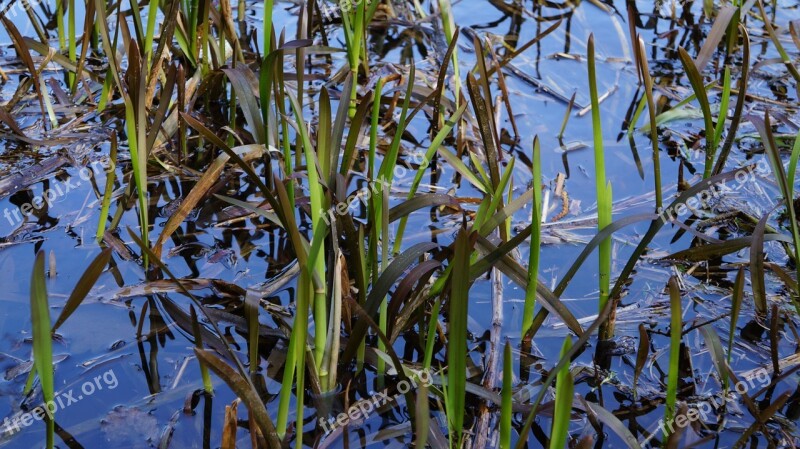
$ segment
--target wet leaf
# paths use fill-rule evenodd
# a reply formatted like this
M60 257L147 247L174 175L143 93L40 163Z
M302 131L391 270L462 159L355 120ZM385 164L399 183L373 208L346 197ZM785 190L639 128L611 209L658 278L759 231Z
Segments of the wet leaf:
M30 282L30 303L33 343L33 358L35 368L40 380L44 402L48 403L54 399L54 379L52 345L50 319L47 292L45 283L44 264L44 251L40 250L36 256ZM52 416L46 419L47 425L47 448L52 449L54 444L54 421Z
M705 40L694 62L698 72L702 73L704 69L716 50L729 27L728 26L737 9L733 4L724 4L718 11L712 27Z
M86 297L110 261L113 249L106 248L91 262L73 289L61 313L52 328L52 333L55 333L60 326L68 319Z
M684 69L693 89L697 99L700 104L703 115L705 126L706 154L703 178L708 178L711 174L713 166L716 149L716 142L714 141L715 129L713 124L710 105L702 77L693 61L684 48L678 47L679 55Z
M164 225L163 229L153 247L153 253L160 257L162 246L177 228L178 229L188 215L200 202L203 198L207 196L208 192L217 180L229 158L228 153L223 153L218 156L206 170L191 190L182 201L178 210L172 214ZM248 159L260 156L264 148L260 145L244 145L230 150Z
M634 372L633 386L636 392L637 390L639 378L644 367L650 350L650 340L644 324L640 323L638 327L639 337L639 342Z
M450 195L440 194L434 194L421 194L407 200L389 210L389 222L395 221L410 214L415 211L428 207L439 206L448 206L455 209L460 209L460 205L457 199Z
M720 243L711 243L679 251L663 258L665 260L696 262L709 260L733 253L752 245L755 236L748 236L724 241ZM793 241L790 237L780 234L767 234L763 236L763 241L778 241L790 243Z
M456 238L454 255L450 262L453 266L450 276L450 294L448 298L449 307L447 361L448 366L447 375L447 415L449 419L450 429L455 434L454 441L461 441L463 431L465 408L466 374L468 353L467 348L467 329L470 281L469 274L470 255L473 250L474 242L466 229L462 228Z
M588 408L596 417L598 421L607 426L616 434L620 437L629 449L640 449L641 446L636 438L631 432L626 425L621 422L614 414L598 404L584 400L581 404L585 404Z
M225 381L228 385L246 405L249 412L253 415L268 443L271 448L277 448L281 447L281 443L275 428L260 398L250 383L217 356L208 350L200 350L195 348L195 353L199 359L209 367L221 378Z
M225 414L223 424L223 428L221 440L221 445L220 449L236 449L236 435L238 427L238 409L239 399L235 399L230 405L226 405L225 410Z
M267 144L265 128L262 119L261 111L257 101L259 90L259 83L254 74L246 65L241 64L233 68L223 68L222 70L229 79L239 101L246 120L251 130L255 132L256 143L263 144Z
M190 318L192 326L192 334L195 340L195 348L203 350L203 341L201 328L194 306L190 304ZM213 395L213 388L206 365L198 359L205 392L209 395Z
M512 418L513 418L512 402L513 372L513 362L510 342L507 341L504 347L503 377L501 391L500 432L500 448L507 449L511 447Z
M701 327L700 329L710 353L714 365L720 375L724 386L727 388L728 380L727 372L724 368L724 364L726 359L719 336L710 323Z
M600 327L602 323L606 322L612 310L612 305L609 301L603 310L599 313L597 318L574 343L571 349L565 353L543 381L535 400L531 404L531 411L526 419L522 429L520 432L520 437L515 447L517 449L524 449L534 420L536 416L542 400L547 392L547 388L551 385L560 369L564 366L569 364L574 356L579 352L594 333Z
M41 109L42 119L44 121L46 116L44 102L39 73L31 57L27 42L22 37L19 31L12 21L7 18L4 13L0 18L5 27L19 57L28 69L28 73L32 77L34 87L38 96ZM20 135L24 137L24 133L17 129L11 128ZM5 122L10 126L12 124Z
M552 449L563 449L569 439L569 428L572 410L572 406L574 395L574 385L572 376L569 369L569 364L564 364L559 371L557 375L556 384L555 402L549 448ZM571 337L567 336L562 347L560 357L564 358L566 354L572 346Z
M767 305L766 290L764 274L764 235L767 221L773 209L764 214L764 215L759 221L753 232L750 248L750 268L751 284L755 307L756 311L762 316L765 316L767 312Z
M381 274L377 281L369 292L364 310L369 316L374 316L382 302L391 288L400 278L408 267L424 254L438 247L437 244L430 242L422 242L413 246L394 258L391 262ZM342 356L339 360L350 361L355 354L356 350L367 331L368 324L363 321L357 324L352 333Z
M676 403L678 384L680 357L680 352L682 336L682 310L681 295L676 276L671 276L668 282L668 288L670 300L670 345L666 395L666 406L664 416L665 422L672 422L676 416Z
M739 80L737 85L738 91L736 104L730 122L727 132L727 136L723 144L718 157L712 174L716 175L722 172L722 171L732 148L743 113L747 90L750 69L748 64L742 64ZM737 29L742 41L742 60L746 61L750 61L750 45L749 36L744 25L739 23Z

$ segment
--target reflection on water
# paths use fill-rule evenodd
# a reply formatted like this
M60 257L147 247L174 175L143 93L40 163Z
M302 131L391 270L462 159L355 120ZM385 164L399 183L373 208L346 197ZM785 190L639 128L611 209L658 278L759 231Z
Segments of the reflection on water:
M490 86L502 109L502 165L516 156L512 195L529 190L532 136L539 136L543 148L542 167L551 219L564 208L568 213L554 224L546 223L541 263L543 282L555 285L594 234L594 191L591 120L583 109L589 103L585 65L587 37L594 32L598 47L598 76L609 181L614 187L615 217L652 212L652 159L648 132L627 133L643 95L631 49L631 32L644 38L661 113L676 107L692 91L677 55L679 46L697 54L713 25L701 18L702 2L512 2L468 0L453 4L454 21L461 27L458 48L462 75L475 65L474 38L489 43L497 58L514 53L555 24L554 32L522 51L502 73L508 99L498 84ZM130 163L117 167L111 220L118 228L105 242L116 249L112 264L77 314L58 333L54 352L69 355L56 366L57 391L68 391L113 369L120 387L86 397L55 417L66 447L212 447L220 441L224 409L236 396L216 377L214 399L200 394L201 378L191 348L194 342L187 296L167 279L146 279L124 227L137 227L136 206L128 191ZM54 251L57 271L46 281L52 306L61 308L75 283L98 250L94 237L106 173L79 184L78 166L109 154L106 127L121 127L120 122L85 113L96 106L89 102L59 111L64 126L74 119L83 125L50 133L64 138L48 148L4 138L0 166L4 179L41 164L49 169L27 171L12 185L0 184L0 208L10 213L0 218L0 266L5 294L0 300L0 360L6 373L29 363L31 348L27 308L29 273L36 250ZM261 316L259 394L274 414L294 311L296 259L287 233L271 221L218 198L215 193L260 206L259 189L237 170L225 171L165 245L163 260L223 326L223 336L203 329L203 344L218 350L231 343L243 361L247 359L247 328L241 301L248 292L258 295L267 314ZM666 357L658 351L635 388L631 386L636 352L631 338L645 331L657 351L667 348L669 311L662 289L673 269L658 258L696 244L701 238L674 226L657 237L629 286L617 319L620 339L607 353L607 372L576 375L576 391L616 414L639 441L653 433L662 415ZM421 78L435 88L436 72L448 50L438 20L413 20L412 4L400 2L368 31L372 70L362 84L373 87L378 75L406 72L413 61ZM685 273L684 281L694 286L684 319L688 329L712 320L726 340L727 295L738 264L746 262L746 255L715 257ZM689 109L658 130L665 193L674 194L684 180L702 172L700 115ZM148 184L151 239L157 237L196 183L211 157L196 138L185 167L162 171ZM752 72L748 93L755 99L752 110L776 109L778 135L797 132L796 87L779 64L765 64ZM717 207L730 213L724 224L702 215L692 218L700 232L712 229L717 239L733 238L754 229L752 206L770 202L777 190L764 180L741 187ZM3 66L11 79L0 88L0 96L31 135L48 138L34 103L17 97L17 88L26 81L12 50L4 45ZM700 340L685 340L679 397L686 399L719 391ZM414 214L402 247L425 241L450 244L463 218L442 207ZM520 377L534 388L549 361L555 360L566 329L553 319L546 322L529 353L522 353ZM737 372L767 364L769 323L758 322L749 310L731 363ZM420 192L450 192L471 212L482 195L438 158L427 169ZM473 359L486 356L491 317L491 283L482 277L470 292ZM578 318L596 315L596 259L591 257L561 297ZM401 400L398 407L369 418L360 429L350 429L352 445L360 436L395 431L385 442L410 444L408 411ZM23 398L24 375L8 377L0 385L0 416L23 416L41 402L41 390ZM326 83L338 99L337 83L328 82L346 62L342 54L304 59L307 95L315 96ZM518 345L523 291L506 278L504 285L503 335ZM402 145L401 160L412 171L418 169L410 155L428 148L432 121L422 113L415 118ZM703 447L730 446L753 421L748 414L728 414L722 426L703 430L709 436ZM647 227L641 223L614 235L614 272L618 273ZM751 125L743 124L729 166L760 160ZM44 426L37 423L0 439L8 447L36 447L43 439ZM207 102L196 107L208 117L219 117L214 127L246 128L242 115L231 125L229 105ZM768 37L753 25L751 65L779 57ZM332 46L345 46L338 17L314 26L315 38ZM418 334L411 330L396 340L396 352L415 362L422 352ZM278 3L274 22L295 36L298 8L293 3ZM353 379L346 392L354 401L378 387L370 373ZM249 4L239 30L259 35L262 4ZM357 155L348 194L362 190L367 182L365 154ZM777 1L776 24L783 28L800 16L795 3ZM719 74L729 57L736 80L740 56L714 53L708 73ZM547 446L550 421L546 416L533 424L533 446ZM785 431L798 416L798 392L794 392L782 409ZM478 152L478 138L468 136L463 147L445 141L456 153ZM68 182L75 186L43 204L34 199ZM310 443L319 435L310 409L304 430ZM597 435L596 447L621 445L618 435ZM552 193L558 174L563 172L566 203ZM527 206L511 218L515 228L531 221ZM574 362L587 373L593 365L589 350ZM275 166L257 162L255 172L266 179ZM61 73L48 69L47 77L65 89ZM311 232L307 214L298 214L300 231ZM788 337L778 342L782 354L794 353ZM407 192L401 189L389 198L390 206L398 204ZM712 87L708 96L718 106L721 90ZM364 208L355 210L354 221L366 221ZM99 143L76 151L75 142ZM296 70L293 58L287 58L287 73ZM781 322L783 333L794 328ZM10 42L3 29L0 41ZM25 36L33 30L19 26ZM445 360L441 347L436 359Z

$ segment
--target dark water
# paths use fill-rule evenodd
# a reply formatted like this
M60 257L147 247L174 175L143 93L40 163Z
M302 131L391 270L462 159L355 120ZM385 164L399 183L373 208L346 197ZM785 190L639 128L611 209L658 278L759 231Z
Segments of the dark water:
M190 335L176 323L173 309L188 310L189 299L176 292L129 291L145 282L141 265L115 254L112 268L103 274L87 300L60 330L54 345L56 386L66 406L57 413L57 424L75 438L73 443L63 432L57 446L94 448L215 447L219 445L224 407L236 397L216 376L214 401L201 400L193 411L184 412L187 398L202 385ZM7 374L0 382L0 417L18 418L41 402L41 395L21 396L27 374L18 368L31 358L29 285L34 256L40 248L55 255L56 271L46 282L53 315L57 314L80 276L101 249L94 240L105 173L90 181L80 178L77 168L68 163L14 192L0 194L0 237L0 369ZM586 1L575 7L551 4L540 12L542 17L565 16L559 29L513 61L515 66L568 98L577 90L576 103L589 104L585 58L587 37L593 32L597 43L599 92L615 89L601 105L608 181L613 185L616 218L653 210L653 180L649 135L639 132L633 135L645 176L640 176L625 131L630 111L642 96L632 58L625 1L606 4L619 12L608 12ZM612 358L611 371L602 387L578 375L575 391L617 413L640 442L658 430L667 367L669 314L664 286L676 268L655 259L689 246L690 234L671 242L677 228L665 226L637 270L619 313L617 330L622 356ZM164 261L177 277L214 279L259 291L290 266L286 236L254 219L215 226L229 205L213 198L202 203L164 247ZM561 221L545 227L551 237L543 247L539 275L554 286L594 234L594 171L591 118L572 113L563 140L565 146L584 144L586 148L567 152L570 213ZM510 73L505 73L520 139L517 146L505 146L505 158L518 157L513 180L515 196L529 189L532 136L538 135L542 145L542 170L554 217L561 209L561 200L550 193L557 173L567 171L557 134L568 105ZM676 5L678 20L668 19L669 4L656 9L651 2L638 2L636 29L646 43L655 81L671 105L692 92L677 57L677 45L695 55L712 25L700 21L702 4ZM89 114L69 142L49 147L36 147L6 139L0 154L0 176L5 178L55 155L104 160L110 144L97 136L104 122L89 110L77 108L59 116L60 123ZM475 0L454 3L455 24L523 44L554 22L540 21L530 2L503 5ZM730 310L730 288L735 272L729 264L749 261L747 251L728 256L714 274L700 268L683 276L688 292L684 297L684 329L724 316ZM381 55L373 64L417 62L418 70L435 69L438 64L429 35L405 23L371 33L369 43ZM703 122L697 115L663 125L660 157L666 198L675 192L680 157L685 160L687 179L702 171L703 153L670 142L693 141ZM372 415L359 429L350 429L349 446L404 446L410 443L408 414L402 401L395 408ZM753 73L748 93L779 102L771 105L789 117L777 132L795 133L796 113L782 104L796 106L795 87L780 65L768 65ZM156 239L176 202L190 191L196 179L167 174L150 177L151 241ZM452 242L461 216L421 211L413 215L402 246L424 241ZM591 256L562 297L577 319L597 314L597 260ZM481 364L492 316L490 282L482 278L470 291L470 330L474 337L472 359ZM759 217L773 206L779 190L768 178L743 184L725 199L727 206ZM694 390L685 400L717 393L720 389L704 340L695 329L683 337L692 354ZM634 352L640 322L649 330L656 358L649 360L641 379L639 395L654 398L651 408L631 403ZM518 346L524 290L504 280L503 337ZM738 373L770 363L769 342L737 339L731 367ZM555 362L567 329L551 318L537 335L533 347L545 369ZM285 341L270 337L262 348L268 393L278 394ZM752 126L743 122L728 168L763 160ZM613 273L618 273L649 224L641 222L615 234ZM420 192L454 190L458 197L480 197L466 181L454 184L454 170L444 165L438 178L425 176ZM0 101L9 101L20 79L20 65L6 35L1 33L0 63L12 79L0 87ZM730 447L753 421L747 412L726 414L725 430L702 447ZM43 446L45 425L34 421L0 440L0 444L13 449ZM14 217L15 209L59 185L65 193L23 223ZM294 34L297 7L280 2L275 15L276 28ZM753 34L752 64L779 56L765 35ZM235 310L225 291L208 287L193 293L222 309ZM783 27L800 16L797 2L779 1L776 24ZM459 53L462 77L473 66L472 39L462 34ZM787 445L797 441L792 401L781 412ZM547 416L537 417L529 447L541 447L551 425ZM34 101L18 114L21 126L43 126ZM268 300L286 307L294 301L293 279ZM411 125L421 138L420 147L404 141L408 154L427 149L424 121ZM242 331L229 323L223 330L245 355L247 347ZM226 190L244 199L255 192L234 176ZM584 417L573 421L572 436L595 432ZM788 331L779 348L781 358L793 354L796 342ZM786 256L775 243L766 244L771 261L784 265ZM249 5L250 26L260 29L261 5ZM609 431L598 447L624 447L618 436ZM395 181L397 201L404 196L413 174ZM139 225L133 209L124 212L118 228ZM794 376L777 385L774 395L797 388ZM728 317L713 324L727 346ZM514 227L530 222L529 206L514 216ZM752 316L752 303L747 301L738 325L742 327ZM314 433L315 411L307 409L305 431ZM592 366L591 351L587 351L572 366ZM767 284L769 293L780 299L784 295L777 282ZM239 429L239 447L250 447L246 429ZM134 253L139 253L124 231L117 234ZM118 170L117 193L122 194L121 173L130 169L124 163ZM341 36L335 26L328 29L334 46ZM364 393L377 388L370 377L362 387ZM274 416L278 403L276 395L266 406ZM766 102L748 104L752 111L763 111ZM400 337L395 349L404 354L407 342ZM787 34L783 45L797 54ZM521 262L527 263L527 245L522 246ZM46 73L64 85L58 71ZM710 99L718 104L720 91L713 90ZM276 325L265 314L261 324ZM334 65L344 64L344 56L336 56ZM536 392L536 374L529 381ZM710 66L722 63L717 54ZM520 5L526 12L511 13ZM765 439L754 437L759 448Z

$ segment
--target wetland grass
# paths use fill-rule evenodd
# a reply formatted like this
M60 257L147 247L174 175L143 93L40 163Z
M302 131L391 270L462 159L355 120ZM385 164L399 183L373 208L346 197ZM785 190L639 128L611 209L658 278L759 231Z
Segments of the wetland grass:
M533 201L531 207L531 220L530 251L528 265L528 274L527 278L528 284L526 291L524 309L522 321L522 335L525 336L529 333L533 324L536 298L536 288L538 284L538 279L541 237L542 212L541 188L541 151L538 137L535 137L533 144L533 156L532 160L533 174L532 184L533 186Z
M610 182L606 182L606 169L600 109L597 86L595 48L594 36L590 35L588 42L588 80L592 110L591 110L594 151L595 175L595 183L597 199L597 227L599 233L612 222L612 192ZM609 300L611 261L611 239L605 239L600 243L598 252L599 258L598 272L599 290L599 310L603 310ZM611 338L614 333L613 313L609 323L601 326L600 338L606 340Z
M44 404L53 403L55 396L53 361L53 356L50 319L44 267L44 251L38 251L31 278L30 291L30 304L33 341L33 353L34 369L30 372L38 375L41 386ZM54 448L55 416L48 413L45 418L46 428L46 449Z
M656 436L651 424L654 414L671 422L699 403L678 389L684 354L692 365L707 351L720 380L685 380L690 387L729 392L741 359L737 323L746 316L769 323L769 364L776 373L774 385L784 389L778 368L793 354L784 340L794 330L796 313L773 305L797 304L800 240L793 201L800 138L787 115L748 108L759 139L736 133L746 102L756 101L748 91L749 36L737 10L703 1L703 25L712 25L705 41L673 42L682 79L692 90L679 90L654 73L644 40L633 31L636 75L643 88L630 103L629 139L647 133L652 146L653 183L647 182L647 213L628 212L624 201L613 204L610 176L621 190L603 131L599 85L608 62L596 56L593 34L586 45L595 191L577 197L597 204L596 228L565 271L554 270L547 247L593 219L572 216L557 225L543 222L542 178L552 172L549 142L569 137L566 125L579 91L567 103L560 129L539 129L531 153L518 148L529 129L511 107L519 85L507 64L561 26L560 20L517 48L515 35L504 35L502 44L472 30L472 48L462 47L450 0L428 5L418 2L395 13L387 2L357 2L328 23L316 2L301 5L294 41L275 29L285 13L278 4L265 1L261 33L247 32L246 4L239 2L237 29L230 4L216 8L207 0L115 4L94 0L85 30L96 30L96 39L77 40L75 0L57 0L53 18L58 42L48 60L64 68L72 101L83 101L110 121L108 154L113 166L94 193L100 217L91 231L105 249L88 265L51 328L46 283L44 252L37 249L30 287L33 363L25 391L32 391L36 375L45 401L54 398L52 337L94 289L107 293L104 277L137 272L146 293L125 304L141 314L136 337L142 342L145 311L167 315L167 324L191 342L198 395L212 408L212 397L237 396L248 409L247 425L255 446L277 448L356 444L353 436L381 420L375 443L395 440L420 448L475 447L488 440L502 447L587 447L615 443L633 449L661 436L660 446L677 447L691 428ZM690 218L652 213L677 210L714 183L735 180L740 168L724 171L734 147L748 138L763 146L790 223L783 225L768 211L735 211L725 202L694 208ZM35 93L42 116L56 135L66 123L63 97L29 56L31 51L50 55L47 39L25 39L5 17L3 21L30 79L20 90ZM670 195L667 174L688 152L663 150L666 124L688 117L703 120L699 130L668 135L685 147L705 141L703 179ZM753 422L743 435L771 443L789 431L774 417L790 395L750 391L741 397ZM380 33L400 28L443 58L414 62L414 46L399 51L413 63L388 65L379 53ZM398 401L330 432L308 419L312 412L322 418L369 400L373 389ZM625 349L614 331L632 322L618 317L622 300L641 305L648 319L618 333L637 342L635 363L608 363ZM756 8L779 66L795 80L789 53L760 1ZM591 295L579 278L597 276L597 315L579 317L573 294ZM207 269L234 240L244 268L208 274ZM640 270L668 283L653 302L643 303ZM718 48L741 49L746 65L714 59ZM235 406L226 415L223 446L236 439ZM447 47L435 48L424 25L434 19ZM161 217L162 200L180 190L176 208ZM716 336L727 311L712 307L730 300L730 328ZM424 369L432 382L403 392L399 385L421 378ZM118 52L99 70L82 62ZM613 256L625 262L612 280L612 244L621 241ZM175 255L207 260L202 273ZM794 138L786 172L780 145ZM55 425L47 420L46 446L54 447ZM120 224L136 220L139 228L121 237ZM693 310L682 308L680 285L693 300ZM597 273L581 265L598 250ZM154 398L164 397L158 379L148 383ZM210 255L188 252L212 240ZM715 316L685 317L706 306ZM462 81L459 70L460 63L475 62ZM2 118L15 134L24 135L13 119ZM690 345L699 331L708 349ZM492 304L492 319L481 316L485 302ZM663 233L678 228L666 250ZM337 73L331 65L338 55L345 66ZM608 396L625 405L612 412ZM646 106L646 125L635 129ZM528 243L527 264L519 255ZM413 179L396 176L415 169ZM506 14L523 14L506 4ZM474 325L491 321L488 330Z
M664 422L671 423L676 419L676 405L678 389L679 375L679 369L681 354L683 325L682 320L682 310L681 295L676 276L672 276L668 282L668 290L670 301L670 344L666 394L666 405L664 413ZM668 438L668 433L663 436Z
M556 390L554 403L552 429L551 427L549 449L555 449L564 448L569 440L569 427L572 411L572 405L574 398L574 385L569 366L570 365L566 364L559 370L556 381ZM571 348L572 344L571 337L567 337L564 341L561 351L560 357L564 358L567 353Z

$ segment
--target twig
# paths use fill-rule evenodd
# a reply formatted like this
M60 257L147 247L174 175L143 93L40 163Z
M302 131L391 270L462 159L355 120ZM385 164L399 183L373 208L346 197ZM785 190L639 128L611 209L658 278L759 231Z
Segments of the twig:
M489 349L484 374L483 387L490 391L494 390L498 375L498 363L500 356L500 338L502 329L503 315L503 274L496 268L492 268L492 327L490 333ZM494 446L489 444L492 440L490 427L492 415L485 401L482 401L474 440L472 446L474 448L482 448Z

